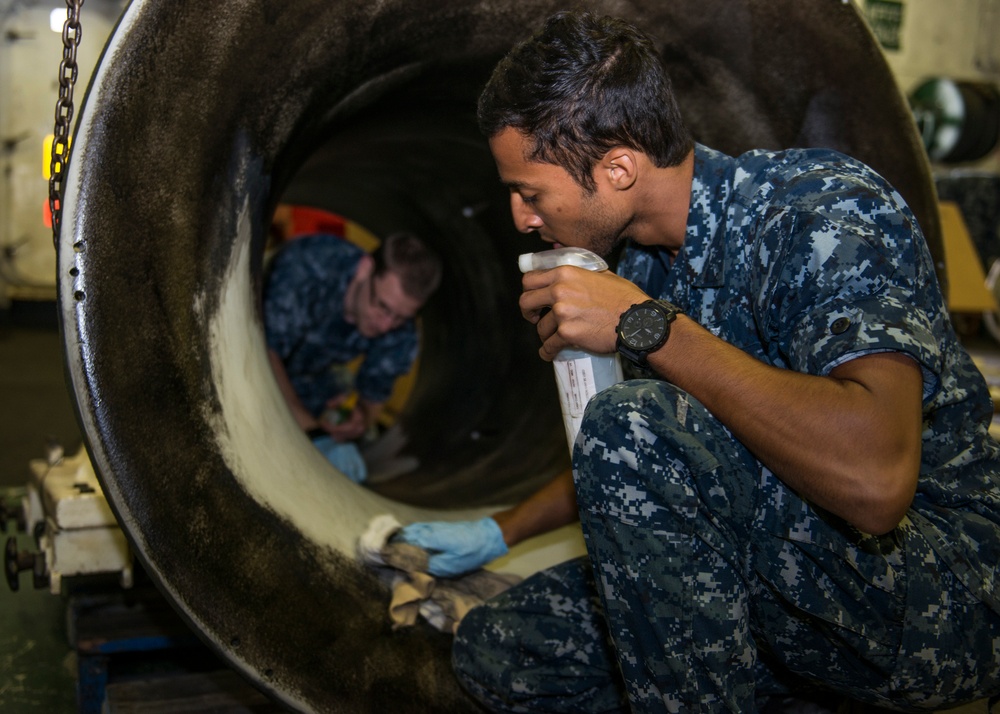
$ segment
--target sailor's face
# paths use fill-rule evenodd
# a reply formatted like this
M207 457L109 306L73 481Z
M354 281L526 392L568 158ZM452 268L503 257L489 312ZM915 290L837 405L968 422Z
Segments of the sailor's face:
M606 257L621 243L626 222L616 209L615 198L604 182L598 180L596 188L592 193L583 187L561 166L528 160L529 141L521 132L508 127L490 139L490 147L497 165L501 181L509 189L512 215L517 230L524 233L536 232L541 239L557 246L564 245L586 248Z

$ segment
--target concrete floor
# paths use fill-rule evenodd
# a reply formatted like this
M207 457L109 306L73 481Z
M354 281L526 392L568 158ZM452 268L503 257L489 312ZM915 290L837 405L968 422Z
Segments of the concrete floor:
M66 608L62 597L52 595L46 590L32 591L27 575L22 575L23 580L20 592L11 592L5 583L0 586L0 711L11 714L68 714L76 711L76 658L68 640L65 623ZM19 547L26 550L34 547L30 536L18 536Z
M64 376L61 341L52 304L28 304L0 314L0 441L0 496L6 501L15 501L27 480L29 459L45 457L47 442L55 440L73 454L82 441ZM0 712L7 714L70 714L76 711L76 656L67 636L67 597L32 588L29 574L22 573L20 592L12 593L5 583L0 584ZM988 341L974 340L971 348L988 380L1000 394L1000 351ZM989 714L986 701L950 710L958 714ZM34 550L32 538L21 533L17 536L20 549ZM4 537L14 533L14 524L10 524Z

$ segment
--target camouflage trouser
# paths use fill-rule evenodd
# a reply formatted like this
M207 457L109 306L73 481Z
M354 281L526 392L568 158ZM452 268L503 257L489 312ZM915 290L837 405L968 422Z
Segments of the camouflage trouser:
M589 405L574 453L574 472L589 561L572 561L536 575L465 617L454 642L453 663L462 683L492 710L519 711L754 712L761 697L822 689L901 710L928 710L985 696L1000 689L1000 617L978 601L939 562L926 541L906 519L892 534L878 538L862 535L839 520L812 509L769 472L694 399L662 381L630 381L600 393Z

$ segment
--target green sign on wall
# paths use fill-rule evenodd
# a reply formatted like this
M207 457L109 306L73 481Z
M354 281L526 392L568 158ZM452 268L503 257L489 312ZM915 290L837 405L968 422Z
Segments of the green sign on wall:
M900 33L902 22L904 5L903 0L865 0L865 12L869 23L875 35L882 47L888 50L900 50Z

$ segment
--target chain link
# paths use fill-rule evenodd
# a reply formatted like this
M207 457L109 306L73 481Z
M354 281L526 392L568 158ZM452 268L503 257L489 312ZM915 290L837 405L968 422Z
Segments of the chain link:
M53 242L57 245L59 239L64 182L69 158L69 145L74 108L73 103L73 93L78 74L77 51L82 35L80 20L80 12L85 0L66 0L67 14L62 33L63 45L62 59L59 66L59 94L55 110L54 137L52 141L49 186L49 206L52 220Z

